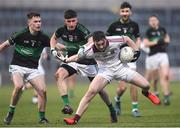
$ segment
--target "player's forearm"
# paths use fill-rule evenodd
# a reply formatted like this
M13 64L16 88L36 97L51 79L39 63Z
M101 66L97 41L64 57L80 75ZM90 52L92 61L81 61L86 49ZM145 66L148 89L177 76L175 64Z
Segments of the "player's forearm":
M50 40L50 46L51 48L55 48L57 43L57 39L54 33Z
M141 41L140 37L138 37L136 41L136 46L137 44L138 49L140 49Z
M66 61L67 63L72 62L77 62L79 58L78 55L74 55L66 59Z
M127 37L124 37L125 41L128 45L129 46L133 48L133 50L138 51L139 49L133 40L132 41L129 37L125 36Z
M6 41L1 44L0 45L0 52L4 50L5 49L10 46L8 39L7 41Z
M146 47L153 47L151 46L157 45L157 40L155 41L149 41L148 39L144 39L144 41L143 41Z
M168 34L167 33L164 39L165 43L169 43L170 42L170 38Z
M62 51L66 50L66 46L62 45L64 44L57 43L56 46L56 48L61 51Z

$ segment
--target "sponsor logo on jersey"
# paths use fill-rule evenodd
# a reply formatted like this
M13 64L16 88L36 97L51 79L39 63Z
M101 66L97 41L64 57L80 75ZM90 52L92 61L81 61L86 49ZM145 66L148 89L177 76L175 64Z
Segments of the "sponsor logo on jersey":
M21 51L23 54L30 56L34 55L33 54L31 50L25 49L22 48Z

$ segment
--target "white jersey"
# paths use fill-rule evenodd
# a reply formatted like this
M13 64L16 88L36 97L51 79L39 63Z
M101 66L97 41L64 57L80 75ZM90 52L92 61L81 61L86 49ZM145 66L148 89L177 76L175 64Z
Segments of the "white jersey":
M108 41L108 46L105 50L104 52L101 52L96 49L94 45L95 44L92 44L87 47L86 46L84 50L84 54L83 56L87 58L93 58L97 61L98 65L98 75L104 78L109 82L114 79L120 81L118 80L123 80L127 82L130 82L136 74L136 73L134 70L130 69L128 65L124 63L121 63L120 58L119 60L120 46L123 45L125 42L123 36L108 36L110 37L106 37Z
M104 52L99 52L94 46L94 44L91 45L87 47L85 47L84 54L85 57L88 58L94 58L97 62L99 66L108 67L108 68L116 66L121 64L121 62L119 58L120 46L125 43L124 40L123 36L109 36L105 38L108 40L108 46L105 50Z

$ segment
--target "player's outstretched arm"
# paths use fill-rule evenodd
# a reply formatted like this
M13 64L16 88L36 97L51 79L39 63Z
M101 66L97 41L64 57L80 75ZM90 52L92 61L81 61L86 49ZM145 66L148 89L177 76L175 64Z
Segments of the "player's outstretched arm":
M0 52L4 50L5 49L10 46L10 44L8 40L6 41L1 44L0 45Z
M166 34L164 39L165 43L170 43L170 36L167 34Z
M132 48L133 48L134 51L138 51L139 49L133 40L131 40L128 36L124 36L124 40L128 45L129 46Z
M79 58L77 53L76 55L74 55L70 57L65 60L66 63L72 62L76 62L80 59Z
M54 33L51 38L50 41L50 46L52 50L54 48L55 49L58 39L55 34L56 33Z
M155 45L157 45L158 41L159 40L150 41L146 38L145 37L143 41L146 48L147 47L151 47Z

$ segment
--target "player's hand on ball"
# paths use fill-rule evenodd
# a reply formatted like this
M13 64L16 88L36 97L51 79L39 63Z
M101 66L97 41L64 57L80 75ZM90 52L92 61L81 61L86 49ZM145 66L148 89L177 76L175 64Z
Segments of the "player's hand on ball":
M67 56L65 56L61 53L57 53L57 57L56 55L57 59L58 59L63 62L66 63Z
M138 59L140 55L140 51L134 51L134 53L133 60L130 62L134 62L138 60L136 59Z

